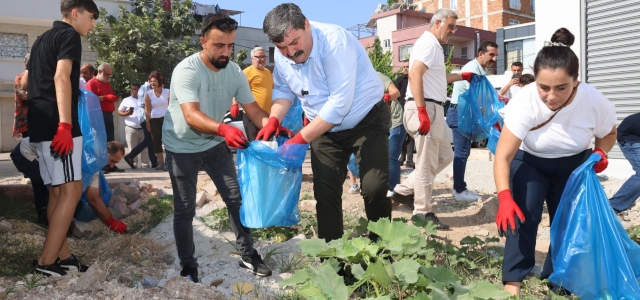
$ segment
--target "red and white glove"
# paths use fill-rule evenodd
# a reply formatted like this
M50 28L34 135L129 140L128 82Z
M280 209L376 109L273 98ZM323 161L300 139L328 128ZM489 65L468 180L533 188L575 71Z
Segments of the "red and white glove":
M291 144L308 144L308 143L302 136L300 131L299 133L295 135L295 136L284 143L284 145Z
M594 169L596 173L599 173L603 171L607 168L608 164L608 158L606 154L603 150L599 148L595 148L592 152L593 153L597 153L601 156L601 160L594 164Z
M234 118L238 117L240 114L240 112L238 104L233 104L230 109L230 115Z
M501 237L505 237L505 232L510 228L515 236L516 232L515 214L518 217L520 224L524 224L525 220L524 214L515 202L513 198L509 189L506 189L498 193L499 206L498 211L496 217L496 223L498 228L498 232Z
M217 135L224 137L227 145L232 147L244 149L248 147L248 142L246 138L241 130L235 127L222 123L218 127Z
M126 224L110 216L104 223L113 231L120 234L126 233L128 230L128 228Z
M463 79L467 81L467 82L471 82L472 79L476 74L472 72L464 72L462 73L461 74Z
M74 146L71 130L72 130L72 125L68 123L64 122L59 122L57 130L55 134L50 147L50 151L54 158L64 157L72 154Z
M420 124L418 130L419 134L424 135L428 134L430 130L430 119L426 110L426 107L417 107Z

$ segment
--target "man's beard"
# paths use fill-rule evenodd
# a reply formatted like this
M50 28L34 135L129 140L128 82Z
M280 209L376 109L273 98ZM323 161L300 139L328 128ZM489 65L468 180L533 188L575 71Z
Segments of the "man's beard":
M109 82L110 78L109 79L105 79L104 76L98 75L97 78L99 81L107 83L105 82Z
M214 59L209 59L211 64L216 68L219 69L225 68L228 64L230 60L229 57L225 56L219 56L218 58ZM226 61L221 61L222 58L226 58Z
M292 60L295 58L296 58L303 54L304 52L303 50L299 50L292 56L286 55L286 57Z

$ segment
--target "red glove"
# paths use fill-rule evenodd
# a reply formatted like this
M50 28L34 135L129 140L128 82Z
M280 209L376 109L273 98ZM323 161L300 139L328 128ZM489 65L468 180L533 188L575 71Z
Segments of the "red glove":
M424 135L428 134L430 130L430 119L426 110L426 107L417 107L420 124L418 130L419 134Z
M71 154L74 147L72 135L71 131L72 129L72 125L64 122L60 122L51 144L50 149L51 153L54 157L56 159L60 157L64 157Z
M112 102L116 102L118 99L119 98L115 95L104 95L103 98L104 101Z
M498 227L498 232L501 237L504 237L506 230L510 227L514 236L516 233L516 225L515 221L514 214L518 217L520 224L525 224L525 218L523 213L514 200L509 189L506 189L498 193L499 206L496 218L496 223Z
M218 126L218 135L224 137L227 145L232 147L244 149L248 147L248 142L246 138L241 130L235 127L222 123Z
M385 93L384 95L383 93L383 98L386 103L388 103L390 100L390 95L389 93Z
M303 127L307 126L310 122L308 118L304 117L303 118Z
M284 145L291 144L308 144L308 143L302 136L300 132L299 133L295 135L295 136L284 143Z
M593 153L597 153L601 156L601 160L594 164L594 169L596 173L599 173L603 171L607 168L608 164L608 159L606 154L603 150L599 148L595 148L592 152Z
M472 72L464 72L462 73L461 74L463 79L467 81L467 82L471 82L472 79L476 74Z
M279 123L279 120L275 117L270 117L267 124L257 133L256 140L268 140L272 138L273 136L277 135L279 130L281 127Z
M230 115L234 118L238 117L240 114L240 112L238 104L233 104L230 109Z
M110 216L104 223L113 231L120 234L126 233L128 230L128 228L126 224L120 221L113 218L113 216Z

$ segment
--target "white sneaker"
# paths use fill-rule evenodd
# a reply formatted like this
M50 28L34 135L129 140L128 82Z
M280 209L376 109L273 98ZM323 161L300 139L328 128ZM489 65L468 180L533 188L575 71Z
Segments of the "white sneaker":
M349 189L349 194L356 194L360 193L360 189L358 185L359 184L352 184Z
M479 195L467 189L460 193L458 193L454 190L452 190L452 194L454 199L457 201L477 201L480 197Z

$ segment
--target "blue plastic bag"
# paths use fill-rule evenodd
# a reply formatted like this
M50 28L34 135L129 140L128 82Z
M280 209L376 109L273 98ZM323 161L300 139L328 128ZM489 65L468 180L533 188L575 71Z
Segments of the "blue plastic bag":
M285 116L281 122L282 126L293 132L291 133L297 134L303 127L303 122L302 117L303 111L302 107L298 101L294 101L294 102Z
M107 142L106 131L99 99L96 95L86 90L80 90L78 105L78 117L83 140L82 167L82 173L83 191L86 189L92 176L108 163Z
M242 204L240 210L241 223L248 228L262 228L272 226L289 226L297 224L300 220L298 205L302 179L302 165L305 159L308 144L299 144L283 145L274 150L258 141L252 141L247 149L238 149L237 154L238 177L242 198Z
M74 219L83 222L89 222L98 218L93 209L89 204L86 194L86 189L82 194L80 200L76 208L74 215ZM106 206L108 206L110 202L112 195L112 191L102 171L99 171L99 193L101 198ZM92 176L88 178L90 180Z
M487 78L482 75L473 76L469 85L469 89L460 95L458 99L458 131L464 136L473 141L486 139L490 134L491 127L502 119L497 111L504 107L504 103L500 101L494 88Z
M347 167L351 174L357 178L360 178L359 172L359 168L355 158L355 154L352 153L350 156L349 163L348 161Z
M593 169L593 165L601 158L599 154L592 154L589 159L572 173L565 188L551 228L551 255L554 271L548 280L557 285L563 287L582 299L640 299L640 287L638 281L640 277L640 246L631 240L611 208L607 197Z
M489 134L487 147L490 151L491 153L495 155L497 145L501 132L494 127L492 126L490 131Z

